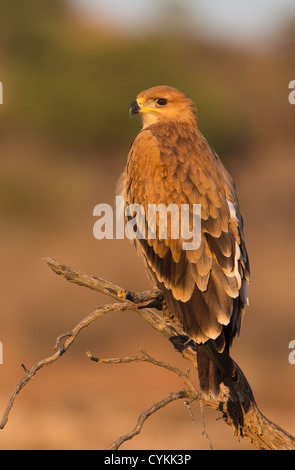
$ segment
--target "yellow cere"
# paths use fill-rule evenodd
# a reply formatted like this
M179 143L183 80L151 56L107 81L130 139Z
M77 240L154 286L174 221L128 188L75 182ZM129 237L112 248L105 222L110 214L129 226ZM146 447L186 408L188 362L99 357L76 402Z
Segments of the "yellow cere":
M139 98L136 100L140 108L140 113L143 113L151 111L160 111L160 109L148 107L144 107L145 99L146 98Z

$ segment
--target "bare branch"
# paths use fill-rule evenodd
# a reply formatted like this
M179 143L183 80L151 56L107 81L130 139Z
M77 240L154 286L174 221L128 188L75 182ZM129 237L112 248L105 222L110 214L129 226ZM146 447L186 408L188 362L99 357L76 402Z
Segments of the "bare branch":
M192 411L190 405L190 403L196 398L193 398L188 401L188 400L184 402L184 405L187 407L191 417L193 428L196 433L197 428L196 426L196 422Z
M145 421L148 417L159 409L177 399L184 398L188 398L184 403L187 407L191 417L194 429L196 432L196 424L190 405L193 400L199 400L201 409L203 429L202 434L206 436L209 441L210 448L213 449L211 440L205 429L205 422L202 401L203 397L202 393L197 391L187 372L185 373L176 367L166 362L157 360L149 355L143 350L141 348L141 355L118 358L109 358L105 359L94 357L88 350L86 353L90 360L100 363L111 364L138 362L148 362L152 364L166 369L177 374L181 378L183 379L187 389L171 395L141 414L135 428L129 433L120 437L112 444L107 448L116 450L127 440L132 438L141 431Z
M63 276L69 281L81 286L89 288L105 294L114 298L123 301L127 300L132 302L134 304L144 303L145 301L150 302L162 297L161 291L157 289L148 290L141 293L135 293L124 289L108 281L96 276L91 276L80 271L75 270L72 268L58 262L48 256L45 260L50 268L57 274Z
M108 445L107 450L117 450L122 444L128 440L132 439L132 438L140 433L145 422L151 415L173 402L180 399L190 398L191 394L187 391L181 390L170 395L159 402L154 404L147 410L141 413L139 417L136 425L132 431L120 437L109 446Z
M208 439L209 443L210 449L213 450L213 447L212 442L209 435L208 434L206 430L206 425L205 420L204 409L203 402L201 401L199 401L200 408L201 414L201 419L203 428L202 430L202 434Z
M34 365L30 370L26 370L26 374L16 386L9 400L9 402L5 410L2 418L0 422L0 429L4 428L8 420L9 414L13 406L16 396L35 375L39 370L46 366L50 365L61 357L68 349L75 340L81 330L87 327L97 319L112 311L123 311L132 309L132 305L128 303L115 303L107 305L98 308L82 320L68 333L59 336L56 341L55 346L60 343L60 339L66 336L67 338L63 345L51 356L41 360Z
M175 348L197 368L196 354L194 344L183 331L179 325L169 321L165 315L165 307L160 291L155 289L141 293L133 293L100 278L83 273L61 264L51 258L47 258L46 262L55 273L64 277L69 281L105 294L120 302L100 307L82 320L69 332L59 336L54 347L59 348L53 355L38 362L31 368L17 385L12 393L0 423L0 429L3 429L6 424L16 396L41 368L54 362L66 352L82 329L89 326L98 318L110 312L115 311L133 310L143 317L146 321L162 335L171 341ZM242 371L236 363L237 381L226 378L222 385L218 400L197 393L188 375L172 366L152 358L143 351L142 356L126 357L125 361L142 360L153 363L158 366L164 367L176 373L184 380L187 390L182 390L167 397L141 414L135 428L110 446L109 448L116 448L124 442L139 433L144 423L149 416L173 401L183 398L189 400L196 398L206 406L222 412L224 421L231 426L237 436L249 439L256 448L263 449L281 450L286 449L295 449L295 438L265 417L257 407L251 388ZM151 307L162 308L163 312L159 314ZM66 337L63 345L59 347L60 341ZM97 359L100 363L105 360ZM111 361L118 361L118 359L112 359ZM207 435L204 427L203 432Z
M255 400L250 386L242 371L236 363L237 381L233 381L229 378L225 380L220 394L217 401L209 398L203 401L205 405L219 411L222 411L225 422L233 427L235 434L239 437L243 437L249 439L254 446L260 449L270 449L274 450L285 449L295 449L295 438L263 415L260 411ZM168 322L161 316L157 314L150 308L135 309L151 326L172 342L178 351L196 367L197 367L196 355L192 343L179 326ZM128 292L121 288L101 279L81 273L63 265L50 258L47 258L48 265L58 274L62 275L72 282L97 290L118 299L121 292ZM154 299L155 292L151 291L153 294L151 298Z
M147 362L166 369L177 374L184 381L185 385L194 398L203 399L202 393L197 391L195 387L188 374L182 371L178 368L166 362L158 360L154 358L147 353L141 348L141 355L135 356L131 356L120 358L110 358L104 359L95 357L88 351L86 351L87 356L93 361L100 363L106 363L110 364L138 362Z

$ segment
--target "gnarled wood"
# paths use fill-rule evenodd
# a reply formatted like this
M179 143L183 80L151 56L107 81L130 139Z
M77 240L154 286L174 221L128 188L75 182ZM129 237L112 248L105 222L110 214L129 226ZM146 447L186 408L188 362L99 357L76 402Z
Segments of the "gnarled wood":
M75 340L82 329L89 326L96 320L102 316L113 311L133 310L142 316L148 323L173 344L180 353L197 368L197 362L194 344L177 324L172 323L167 316L156 312L152 307L160 308L162 304L161 292L155 289L141 293L134 293L123 289L110 282L95 276L91 276L59 263L48 257L46 261L49 267L57 274L62 276L69 281L105 294L117 300L117 302L100 307L83 319L68 332L61 335L57 338L53 355L39 361L28 370L23 378L16 386L12 393L0 423L0 429L4 428L7 422L16 397L23 388L36 374L40 369L55 362L64 354ZM130 439L140 432L145 420L152 414L162 407L178 399L196 399L203 405L222 412L225 422L232 427L238 437L247 438L257 449L272 450L295 450L295 438L267 418L260 412L249 384L240 367L236 363L237 379L233 380L227 378L221 386L221 390L217 400L196 391L188 375L180 371L174 367L153 359L146 355L144 359L132 358L128 360L148 360L156 365L166 368L181 375L184 381L185 389L174 394L153 405L150 409L142 413L134 430L118 439L110 448L118 448L125 440ZM59 346L63 338L66 338L62 346Z
M225 422L233 427L235 434L240 437L249 439L256 448L267 450L295 450L295 438L287 432L264 416L260 411L257 405L251 388L244 374L235 362L237 373L237 381L227 379L223 385L217 401L204 396L203 401L206 406L222 412ZM135 310L154 328L165 337L170 340L183 356L197 367L195 351L184 332L178 326L168 322L160 315L150 308L136 309L136 302L145 301L149 303L158 298L161 294L159 290L154 289L140 294L133 294ZM47 257L47 263L55 273L63 276L70 281L106 294L116 299L121 298L125 302L127 298L132 298L132 293L129 293L120 287L94 276L89 276L59 263Z

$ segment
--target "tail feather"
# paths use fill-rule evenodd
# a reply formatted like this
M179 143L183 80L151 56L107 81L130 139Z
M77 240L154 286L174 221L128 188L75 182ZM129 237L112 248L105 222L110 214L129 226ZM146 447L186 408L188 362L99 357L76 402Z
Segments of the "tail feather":
M220 385L226 376L234 377L235 371L234 363L225 349L221 354L217 351L212 340L210 340L206 343L201 345L197 345L197 353L198 373L201 390L207 395L211 394L214 399L218 397L220 390Z

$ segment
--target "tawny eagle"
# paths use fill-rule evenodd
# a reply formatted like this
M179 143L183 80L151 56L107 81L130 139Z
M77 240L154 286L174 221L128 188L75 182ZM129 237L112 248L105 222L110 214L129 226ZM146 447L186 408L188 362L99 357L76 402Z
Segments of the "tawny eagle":
M195 105L187 95L170 86L156 86L138 94L130 107L130 114L140 114L143 124L142 129L131 145L125 170L121 178L121 193L124 197L125 208L131 204L140 204L145 213L145 229L148 224L148 205L190 205L199 204L201 208L201 232L199 246L194 249L183 249L183 239L172 237L172 218L166 238L158 233L152 237L137 224L143 236L136 238L136 244L145 259L148 270L156 286L161 289L169 310L196 345L199 378L201 389L207 393L218 394L219 386L225 375L235 377L235 366L229 355L229 349L240 329L245 307L248 303L247 285L249 281L249 263L244 239L242 219L235 187L232 179L215 152L210 146L198 128ZM157 229L160 220L157 216L156 221Z

